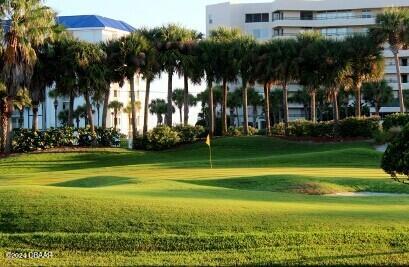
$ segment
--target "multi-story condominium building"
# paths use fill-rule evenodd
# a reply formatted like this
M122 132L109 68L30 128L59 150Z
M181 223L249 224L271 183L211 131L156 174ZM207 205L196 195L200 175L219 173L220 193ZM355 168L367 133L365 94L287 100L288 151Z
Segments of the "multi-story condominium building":
M301 32L314 30L329 38L343 38L351 34L367 32L369 27L375 24L377 14L390 7L409 7L409 0L278 0L267 3L250 3L238 4L229 2L207 6L206 15L207 35L212 30L220 26L239 28L262 42L274 38L294 37ZM386 48L384 53L386 65L385 78L394 89L395 98L398 94L398 88L395 69L392 53ZM409 89L409 68L408 64L409 50L401 51L401 64L402 80L405 89ZM290 105L290 119L304 118L304 113L302 105ZM393 106L381 108L381 112L385 114L400 111L396 102ZM298 90L299 86L293 85L289 90Z
M72 35L80 40L95 43L104 42L112 39L116 39L129 34L136 29L124 22L94 15L83 15L81 16L62 16L57 18L58 23L64 26ZM68 109L69 105L69 99L64 97L53 98L48 94L54 88L48 88L45 101L41 104L39 112L39 128L43 129L62 126L58 119L58 114L63 111ZM122 88L117 84L112 84L110 92L110 101L116 100L122 103L126 106L130 101L130 84L126 82ZM118 129L125 134L129 134L131 128L128 114L120 111L118 115ZM144 82L141 77L136 76L135 80L136 100L141 102L142 106L144 101ZM102 123L102 103L93 102L94 117L94 124L99 127ZM32 124L32 114L30 108L26 108L24 115L24 127L30 128ZM114 127L114 117L113 111L108 111L107 126ZM74 109L85 104L83 97L76 97L74 105ZM137 116L138 129L141 129L143 121L143 112L138 112ZM13 125L18 127L19 113L13 114ZM81 128L85 125L85 121L82 117L79 124Z

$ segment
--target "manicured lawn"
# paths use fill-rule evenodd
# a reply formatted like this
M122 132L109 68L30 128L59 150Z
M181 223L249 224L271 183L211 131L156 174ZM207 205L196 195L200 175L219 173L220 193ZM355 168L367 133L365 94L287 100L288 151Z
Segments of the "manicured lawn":
M215 161L213 170L208 169L207 148L203 143L164 152L136 152L120 149L99 149L84 153L22 155L0 160L0 265L117 265L178 265L287 264L291 265L350 264L409 265L409 195L377 197L333 197L324 194L364 191L370 192L409 193L409 187L394 183L379 167L381 156L368 142L333 144L304 144L260 137L230 138L215 140L213 149ZM10 251L54 251L54 258L41 260L6 260L4 254Z

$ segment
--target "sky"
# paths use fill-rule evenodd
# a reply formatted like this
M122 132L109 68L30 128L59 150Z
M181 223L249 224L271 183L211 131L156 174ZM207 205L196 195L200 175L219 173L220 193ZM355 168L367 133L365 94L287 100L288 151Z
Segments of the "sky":
M128 23L136 28L160 26L171 22L180 24L186 27L205 33L206 29L206 5L224 2L228 0L45 0L46 4L54 9L60 15L99 15L123 21ZM167 81L165 75L163 78L154 82L151 87L152 92L151 99L160 98L166 99ZM190 123L193 124L197 121L197 113L201 111L199 106L191 110ZM200 86L191 86L191 91L194 95L204 90L204 84ZM173 88L183 88L183 80L175 78L174 84ZM264 0L236 0L233 2L245 2L249 3L264 2L269 2ZM150 124L154 124L154 119L152 115ZM178 120L177 112L174 116L174 120Z

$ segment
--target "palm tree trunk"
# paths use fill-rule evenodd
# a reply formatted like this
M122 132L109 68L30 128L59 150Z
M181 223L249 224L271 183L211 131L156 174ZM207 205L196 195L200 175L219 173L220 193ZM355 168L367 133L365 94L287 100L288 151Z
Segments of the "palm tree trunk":
M359 118L361 117L361 91L359 87L357 86L355 90L356 94L355 95L356 99L355 103L356 101L355 110L355 116Z
M37 131L38 129L38 118L39 104L38 102L34 102L33 105L32 109L33 113L32 118L32 129L33 131Z
M228 95L227 80L225 79L223 79L223 83L222 102L222 134L224 137L227 133L227 101Z
M149 109L150 91L151 79L148 78L146 81L146 91L145 95L144 112L144 118L143 133L143 137L146 137L146 135L148 131L148 123Z
M238 127L240 127L240 123L239 112L239 108L237 107L235 108L236 112L237 126Z
M72 90L70 90L69 102L68 119L68 126L69 126L73 127L74 125L73 119L74 115L74 104L75 98Z
M243 112L244 122L243 133L246 137L247 136L249 132L248 121L248 104L247 87L247 81L243 80Z
M189 123L189 80L187 75L184 75L184 122L183 122L186 127ZM182 121L181 122L182 124Z
M265 114L266 132L267 136L271 136L271 128L270 113L270 109L269 92L269 86L266 82L264 85L265 107Z
M89 97L87 90L84 95L86 103L87 115L88 119L88 123L90 127L91 133L95 134L95 129L93 119L92 108Z
M400 68L399 51L397 50L393 52L394 56L395 64L396 68L398 85L399 93L400 112L400 113L404 113L405 111L404 98L403 94L403 90L401 74Z
M283 98L284 120L286 130L288 127L289 121L289 117L288 100L288 90L287 85L285 82L283 85Z
M316 109L316 92L314 89L311 93L311 119L313 123L316 123L317 122Z
M166 122L167 126L172 127L172 120L173 108L172 99L172 95L173 87L172 89L173 83L173 72L169 71L168 74L168 90L167 101L167 105Z
M334 121L337 122L339 121L339 115L338 98L338 94L339 93L335 92L333 94L333 109L334 117Z
M117 130L117 124L118 120L117 119L117 115L118 115L116 110L114 110L114 130Z
M132 114L132 124L131 122L132 129L132 133L133 147L136 143L137 139L137 134L136 115L136 111L135 100L136 102L135 95L135 85L134 76L133 76L129 79L130 85L131 102Z
M14 108L13 101L13 97L8 96L6 102L6 110L5 115L6 113L6 118L4 127L3 132L5 129L5 138L4 136L5 143L5 147L4 151L6 155L7 155L11 154L12 150L13 127L12 124L12 113Z
M180 121L180 125L184 124L183 123L182 111L183 107L179 107L179 111Z
M102 114L102 128L105 129L107 128L107 122L108 110L109 102L110 92L111 91L107 90L104 95L103 109Z
M7 133L6 131L7 119L6 112L7 114L7 103L2 99L0 99L0 152L3 152L5 148L6 137Z
M213 94L213 88L212 81L208 81L209 101L209 133L210 137L213 137L214 135L215 130L214 123L214 111Z

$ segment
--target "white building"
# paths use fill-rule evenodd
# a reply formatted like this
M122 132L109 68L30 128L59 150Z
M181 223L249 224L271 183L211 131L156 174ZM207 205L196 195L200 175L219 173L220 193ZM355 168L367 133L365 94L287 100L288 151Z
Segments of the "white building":
M59 24L62 24L75 37L81 40L93 43L97 43L119 38L128 35L136 29L124 22L94 15L82 15L80 16L62 16L57 18ZM60 97L56 100L48 95L52 88L51 88L47 90L45 102L41 104L39 111L39 128L43 129L62 126L58 120L58 114L63 111L69 109L69 99ZM112 84L111 88L110 101L116 100L123 103L125 108L130 101L130 87L129 83L125 83L121 89L118 84ZM135 81L136 101L140 101L143 108L145 96L145 87L144 82L141 77L136 76ZM131 128L128 114L121 111L118 115L118 128L123 133L128 135ZM99 113L97 103L93 103L94 116L94 122L96 126L101 126L102 114L102 103L99 104ZM32 125L32 113L29 107L25 109L23 126L29 129ZM141 109L137 115L137 129L141 130L143 126L143 113ZM113 112L109 109L107 120L107 127L114 127ZM83 97L75 98L74 109L85 104ZM17 127L19 124L19 114L16 112L13 116L13 125ZM85 120L81 118L80 127L85 126ZM56 110L55 103L59 102Z
M409 0L403 0L291 0L278 0L267 3L252 3L238 4L229 2L207 6L206 15L207 35L212 30L220 26L239 28L262 42L274 38L294 37L301 32L309 30L316 30L326 37L335 38L341 38L356 33L366 32L370 26L375 24L376 15L389 7L409 7ZM386 49L384 53L386 64L386 71L385 78L394 89L395 98L398 96L398 87L395 66L392 53ZM408 61L409 57L409 50L403 50L401 54L401 70L404 89L409 89L409 83L408 79L409 71ZM299 105L290 105L290 119L304 118L303 107ZM383 107L380 112L384 113L399 112L397 105L392 107ZM290 90L298 90L299 86L291 85ZM252 114L251 109L248 114Z

